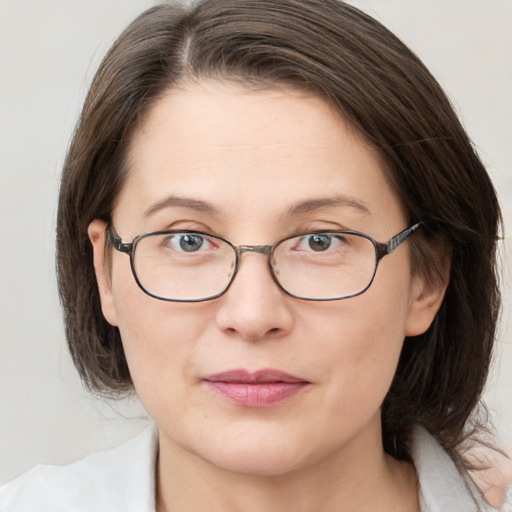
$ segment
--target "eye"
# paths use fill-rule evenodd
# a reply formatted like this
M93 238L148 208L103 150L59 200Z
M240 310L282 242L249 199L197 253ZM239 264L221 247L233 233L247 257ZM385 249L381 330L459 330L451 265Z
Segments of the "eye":
M306 251L322 252L339 247L343 243L343 239L338 235L326 233L313 233L313 234L302 236L294 249L301 251L301 250Z
M211 249L215 247L212 240L208 236L192 233L181 233L179 234L175 234L168 239L168 244L171 248L180 252L185 252L190 253Z

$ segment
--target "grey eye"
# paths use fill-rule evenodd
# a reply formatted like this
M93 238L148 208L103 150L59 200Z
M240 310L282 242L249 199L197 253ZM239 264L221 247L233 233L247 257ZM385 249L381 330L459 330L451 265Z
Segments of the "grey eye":
M324 251L328 249L331 245L333 237L332 235L324 234L315 234L308 237L308 244L309 248L316 252L320 251Z
M178 238L179 248L185 252L194 252L199 250L203 247L205 240L203 236L192 234L182 234L172 238Z

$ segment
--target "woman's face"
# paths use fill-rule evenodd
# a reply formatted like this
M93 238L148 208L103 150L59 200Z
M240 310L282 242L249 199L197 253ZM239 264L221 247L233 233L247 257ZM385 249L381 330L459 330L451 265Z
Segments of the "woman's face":
M193 455L222 469L252 474L281 474L329 459L381 448L379 408L390 385L405 336L424 332L435 314L443 292L411 275L407 242L381 261L372 286L360 296L332 302L309 302L286 295L271 278L266 254L245 253L233 284L222 297L206 302L182 303L160 301L143 293L133 278L127 255L113 251L110 276L103 274L103 222L95 221L90 226L103 310L108 322L119 327L126 356L138 396L160 430L161 446L182 454ZM168 229L192 229L219 235L238 245L268 245L292 234L320 230L356 229L383 242L408 226L402 205L386 179L379 156L322 99L292 90L252 91L236 85L208 82L170 90L154 107L134 136L129 156L129 174L113 211L113 225L125 243L142 233ZM255 373L269 382L247 383ZM277 383L283 376L287 374L292 382Z

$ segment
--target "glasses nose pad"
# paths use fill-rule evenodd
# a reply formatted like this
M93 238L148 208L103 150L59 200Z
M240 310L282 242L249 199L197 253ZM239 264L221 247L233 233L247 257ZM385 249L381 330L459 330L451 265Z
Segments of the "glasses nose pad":
M276 280L279 276L280 271L277 265L276 259L273 253L269 255L269 263L270 271Z

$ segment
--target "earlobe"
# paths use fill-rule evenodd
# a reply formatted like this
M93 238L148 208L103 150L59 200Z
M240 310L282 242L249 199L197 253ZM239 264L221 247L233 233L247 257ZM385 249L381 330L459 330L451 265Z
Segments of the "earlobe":
M108 322L113 326L117 326L117 316L111 287L110 276L108 272L105 258L109 256L105 254L105 231L107 226L105 222L95 218L90 224L88 228L88 235L93 248L93 261L99 293L103 315Z
M405 326L405 336L416 336L422 334L429 328L443 301L449 280L449 276L450 264L447 257L447 261L443 262L442 275L427 276L419 275L413 277L413 282L411 288L410 304Z

